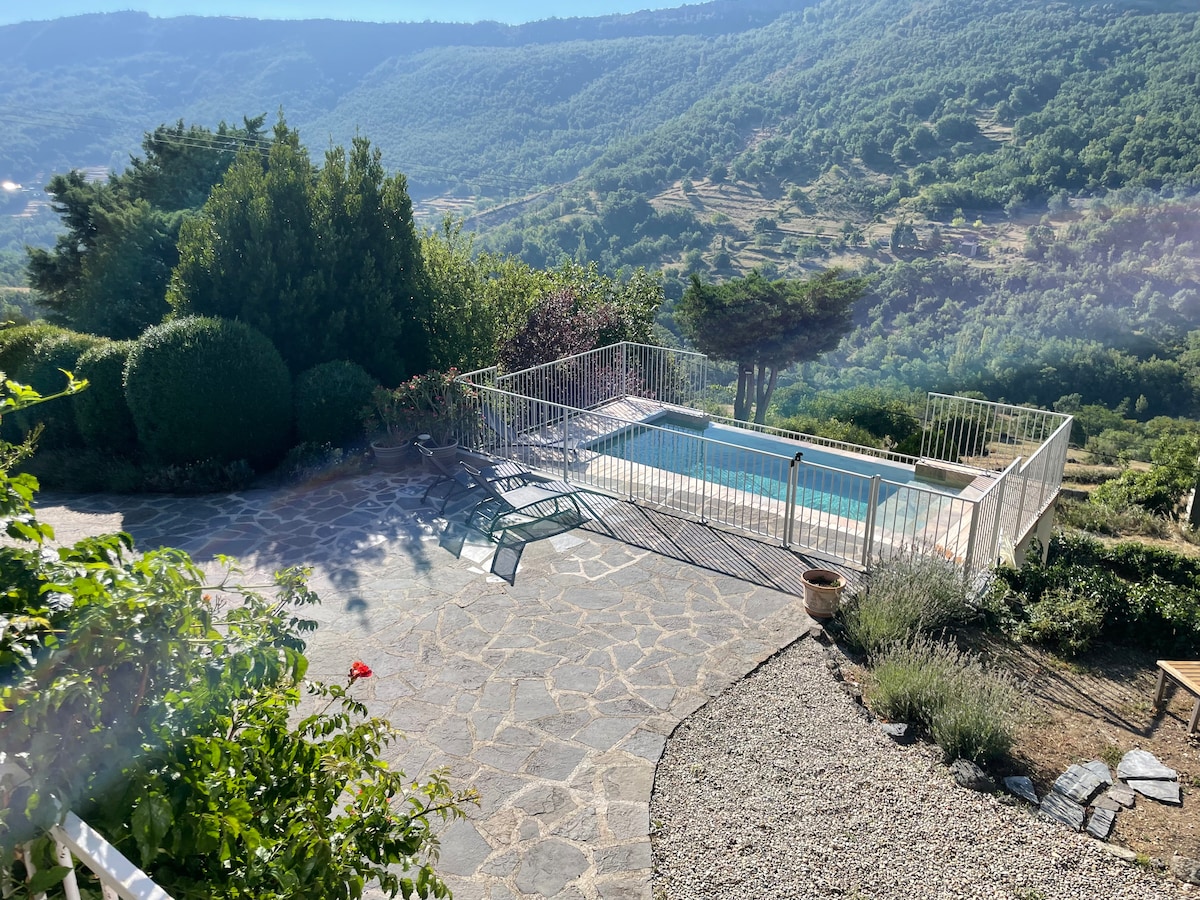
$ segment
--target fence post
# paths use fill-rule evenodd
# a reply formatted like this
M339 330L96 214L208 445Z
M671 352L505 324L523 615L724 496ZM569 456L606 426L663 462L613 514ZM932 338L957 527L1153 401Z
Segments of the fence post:
M621 400L628 398L628 342L621 342L621 371L622 375L621 388Z
M972 502L971 520L968 537L968 541L963 568L964 584L969 590L971 583L976 539L981 501L977 499Z
M702 450L701 461L701 491L699 515L701 524L707 524L708 520L707 513L707 504L709 479L708 476L708 441L701 438L701 446Z
M55 838L55 851L57 864L69 870L62 882L64 894L68 900L80 900L80 896L75 868L75 861L68 847Z
M570 454L569 446L570 448L569 431L571 422L568 408L564 406L562 410L563 418L563 452L562 456L563 464L563 480L569 483L570 477L570 470L569 466Z
M934 455L929 452L929 446L931 439L931 431L930 427L932 419L931 410L933 399L933 394L927 394L927 400L924 418L922 425L922 439L920 452L920 456L924 458L929 458Z
M997 508L991 544L989 566L994 565L999 553L1000 536L1002 531L1004 505L1009 479L1016 466L1011 466L1000 479L997 488ZM1020 525L1019 520L1020 512L1018 509L1018 516L1017 529ZM1019 456L1014 462L1020 463Z
M789 550L793 542L796 511L796 497L798 478L798 467L802 457L802 452L797 452L789 464L788 481L786 492L784 534L783 547Z
M862 564L864 568L869 568L870 559L873 542L873 538L881 479L881 475L874 475L871 479L865 528L866 529L862 557Z
M19 850L26 868L26 879L28 883L36 875L38 870L32 859L33 841L27 843L22 847ZM33 900L46 900L46 895L44 891L33 895Z
M1029 477L1025 476L1023 472L1025 466L1023 465L1018 468L1021 473L1021 489L1017 514L1017 526L1014 530L1013 540L1015 549L1016 544L1023 540L1026 534L1025 515L1025 506L1027 498L1027 490L1029 481ZM1016 460L1020 461L1019 456Z

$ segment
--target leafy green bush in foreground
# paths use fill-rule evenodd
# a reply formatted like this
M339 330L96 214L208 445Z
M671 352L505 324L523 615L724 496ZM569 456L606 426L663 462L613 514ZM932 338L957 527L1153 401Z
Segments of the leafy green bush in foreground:
M441 771L417 781L383 763L382 750L397 734L349 694L355 682L372 674L363 662L351 662L345 685L305 683L304 636L316 626L298 613L317 600L300 569L279 572L270 591L239 584L233 571L212 585L184 552L167 548L138 553L126 533L94 537L57 547L32 510L37 481L26 474L11 477L0 467L0 597L0 726L7 765L0 777L0 882L21 884L28 873L13 848L27 843L38 873L30 892L59 896L67 868L56 866L46 829L73 810L176 898L359 898L370 881L392 896L445 897L449 892L432 866L436 823L456 817L473 794L453 791ZM7 408L33 404L38 398L21 392ZM86 896L98 896L95 883L80 873ZM314 698L300 716L302 695Z
M14 379L45 395L60 390L66 382L64 371L75 372L81 355L99 344L107 343L107 339L99 338L93 335L70 332L56 332L49 335L37 343L13 375ZM14 417L22 434L30 434L39 424L43 429L40 440L42 444L58 447L79 447L83 442L75 420L74 404L78 397L67 397L56 402L19 411Z

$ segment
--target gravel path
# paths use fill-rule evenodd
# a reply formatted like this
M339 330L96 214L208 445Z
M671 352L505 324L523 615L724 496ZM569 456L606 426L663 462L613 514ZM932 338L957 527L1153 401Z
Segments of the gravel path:
M1010 900L1156 900L1199 895L1178 883L1125 863L1100 850L1093 840L1032 816L1022 804L961 789L952 781L936 750L923 746L897 747L880 733L829 674L824 650L813 640L800 640L691 716L675 731L658 767L650 811L654 840L654 900L838 897L844 900L920 900L924 898L1003 898Z

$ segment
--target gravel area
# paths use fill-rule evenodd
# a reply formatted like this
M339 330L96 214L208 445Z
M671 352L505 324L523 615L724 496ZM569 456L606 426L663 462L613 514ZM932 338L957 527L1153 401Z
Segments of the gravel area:
M952 780L934 747L892 745L827 671L825 650L813 640L800 640L688 718L674 733L658 766L650 810L654 857L653 900L838 897L844 900L919 900L923 898L1015 898L1019 900L1153 900L1200 896L1180 883L1109 856L1092 839L1034 817L1024 803L961 789Z

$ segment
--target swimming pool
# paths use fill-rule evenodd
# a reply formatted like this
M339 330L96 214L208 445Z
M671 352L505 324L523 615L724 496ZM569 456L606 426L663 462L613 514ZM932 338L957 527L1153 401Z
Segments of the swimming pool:
M789 463L798 451L803 455L798 469L796 504L858 521L866 521L870 506L871 476L881 476L877 502L881 504L915 479L914 467L864 456L854 456L766 434L710 422L704 424L662 419L651 427L639 426L604 439L589 447L598 453L767 497L787 499Z

